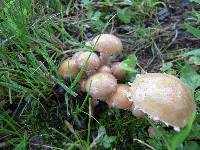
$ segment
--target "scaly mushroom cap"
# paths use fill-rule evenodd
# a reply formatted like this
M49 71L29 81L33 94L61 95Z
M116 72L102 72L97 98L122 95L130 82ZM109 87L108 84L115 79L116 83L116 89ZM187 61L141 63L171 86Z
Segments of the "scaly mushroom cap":
M116 62L112 64L111 67L112 74L119 80L121 80L125 77L126 73L126 71L120 66L120 62Z
M97 73L89 77L89 78L86 83L86 91L89 92L94 99L99 99L104 100L108 97L114 92L116 91L117 85L117 81L113 75L108 73L104 73L106 72L102 73Z
M185 126L187 122L187 120L195 110L196 108L193 93L176 77L171 75L158 73L148 73L146 74L137 76L136 80L132 83L131 84L131 93L129 98L133 101L134 105L132 109L138 109L149 115L152 119L161 121L168 125L175 127L173 128L178 130L178 129Z
M97 36L92 40L92 45L94 45L95 50L101 53L104 53L110 55L114 54L118 54L121 53L123 48L121 40L117 37L111 34L101 34Z
M61 64L59 70L60 75L61 74L63 78L70 78L68 77L73 78L75 78L80 70L74 59L68 59L64 60Z
M86 73L89 75L91 75L93 72L94 74L99 67L100 65L100 60L98 56L97 55L97 54L89 52L82 52L80 53L79 53L75 56L74 57L76 60L76 62L80 68L84 66L85 62L88 60L86 69Z
M117 86L117 90L114 92L112 96L107 99L109 100L106 100L106 102L109 106L110 107L122 109L126 109L130 108L130 107L132 103L133 102L129 101L128 97L128 93L130 93L130 87L128 85L124 84L118 84Z

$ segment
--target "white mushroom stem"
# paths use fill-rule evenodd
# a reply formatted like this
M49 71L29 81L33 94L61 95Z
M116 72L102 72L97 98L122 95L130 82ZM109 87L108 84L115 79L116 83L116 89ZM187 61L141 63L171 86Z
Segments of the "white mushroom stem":
M103 53L100 53L100 62L102 66L105 65L109 65L111 61L111 56L107 54Z

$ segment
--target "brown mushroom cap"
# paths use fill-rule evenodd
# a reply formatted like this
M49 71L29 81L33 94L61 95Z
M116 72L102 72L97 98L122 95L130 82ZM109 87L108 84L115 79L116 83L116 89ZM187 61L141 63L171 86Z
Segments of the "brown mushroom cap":
M106 72L102 73L97 73L89 77L89 78L86 83L86 91L89 92L94 99L99 99L104 100L108 97L114 92L116 91L117 85L117 81L113 75L108 73L104 73Z
M104 53L110 55L114 54L118 54L121 53L123 48L121 40L117 37L111 34L101 34L97 36L92 40L92 45L94 45L95 50L101 53Z
M126 75L126 71L120 66L120 62L116 62L112 64L111 67L112 73L118 80L122 80L125 76Z
M98 71L99 72L106 72L112 74L112 72L110 66L104 65L105 66L101 66Z
M196 108L193 93L176 77L171 75L158 73L148 73L146 74L137 76L136 80L131 84L131 91L130 98L134 103L135 108L133 106L133 109L137 109L141 110L145 113L149 115L152 119L161 121L168 125L170 125L177 129L186 125L187 121L187 120L195 110Z
M147 130L150 137L155 137L156 135L155 129L151 126L147 129Z
M70 77L71 78L75 78L80 70L78 66L74 60L72 59L68 59L64 60L61 64L59 70L60 75L61 74L63 78L66 78Z
M73 57L77 60L75 60L77 64L80 68L84 66L85 62L88 60L86 69L86 73L89 75L93 74L98 69L100 65L100 60L97 54L89 52L82 52L78 54L76 54L78 55Z
M79 55L83 53L83 51L79 51L79 52L74 53L72 57L72 59L77 60L79 56Z
M131 105L134 102L129 101L128 97L128 93L130 93L130 87L128 85L124 84L118 84L117 86L117 90L113 93L114 94L107 99L109 100L106 100L106 102L109 106L110 107L122 109L128 109Z

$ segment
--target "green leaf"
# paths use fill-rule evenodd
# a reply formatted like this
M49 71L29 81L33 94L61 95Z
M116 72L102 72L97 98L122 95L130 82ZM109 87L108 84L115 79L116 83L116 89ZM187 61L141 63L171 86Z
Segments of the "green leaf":
M187 126L184 128L182 130L171 137L169 138L170 140L170 146L172 150L175 150L179 145L180 147L181 142L182 144L186 138L189 134L192 128L193 123L195 119L196 113L195 111L188 120Z
M110 148L112 143L116 140L116 137L114 136L109 136L106 134L106 130L104 126L100 126L98 130L98 136L100 136L100 138L95 142L101 145L105 148Z
M120 63L120 67L127 72L126 73L125 81L133 81L135 79L137 71L136 68L137 60L137 56L136 58L135 54L131 54L133 55L128 56L128 58Z
M85 6L86 6L91 4L91 1L89 0L81 0L81 3Z
M200 49L196 49L192 50L183 54L182 56L184 57L191 56L200 56Z
M117 10L117 14L120 20L121 21L126 24L130 23L131 22L132 14L131 10L127 8L121 9L118 8Z
M105 127L101 126L100 126L98 130L98 135L105 135L106 134L106 130Z
M173 65L170 61L169 63L164 64L160 69L162 72L165 72L171 69Z
M200 65L200 57L193 56L189 58L189 62L191 62L191 63L196 65Z
M195 91L196 88L200 86L200 76L190 65L186 65L181 69L180 74L180 79L193 91Z
M199 65L200 65L200 49L196 49L192 50L181 55L184 57L190 57L189 60L192 64Z
M112 143L116 140L116 137L114 136L110 136L110 137L107 135L105 135L103 139L103 144L104 148L110 148Z
M190 0L190 2L195 2L199 4L200 4L200 0Z
M187 30L189 32L199 39L200 39L200 30L191 26L192 25L186 24L184 26Z
M125 70L129 72L136 72L135 68L137 63L137 56L136 58L135 54L131 54L133 55L128 56L128 58L120 63L120 67L121 67Z

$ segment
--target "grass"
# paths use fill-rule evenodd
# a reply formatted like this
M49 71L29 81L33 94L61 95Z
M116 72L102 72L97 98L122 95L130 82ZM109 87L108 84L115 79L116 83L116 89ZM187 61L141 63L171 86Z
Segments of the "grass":
M182 56L182 54L194 48L198 48L198 40L194 46L192 39L195 37L184 31L184 33L190 41L185 42L184 37L176 35L176 30L165 29L162 25L163 22L159 20L158 12L169 5L167 1L162 1L152 0L148 1L142 0L122 1L116 0L102 1L81 0L80 2L69 0L69 2L56 0L47 1L27 0L5 0L0 6L0 148L7 149L43 149L47 148L54 149L120 149L124 148L129 149L176 149L195 149L199 149L200 126L199 107L200 103L199 94L200 78L198 64L192 64L189 60L192 55ZM91 102L90 96L80 92L76 86L81 77L85 69L84 66L75 80L67 82L63 80L57 71L60 63L66 58L70 56L77 51L87 49L85 42L94 36L102 32L110 33L114 33L122 39L124 46L124 52L121 57L125 58L134 52L138 60L136 69L139 74L144 70L150 72L165 72L179 76L193 88L195 94L197 106L196 120L189 123L194 125L187 127L190 129L181 131L180 135L162 124L156 124L147 118L135 119L131 113L123 110L110 109L106 109L105 104L101 104L93 110ZM178 24L182 25L185 23L198 27L199 25L198 12L195 10L197 6L192 5L193 10L188 9L186 13L189 18L194 14L194 20L186 19ZM149 137L147 130L149 126L153 126L157 133L157 137ZM190 77L195 76L196 81ZM179 29L177 34L181 34ZM94 117L91 113L95 112Z

